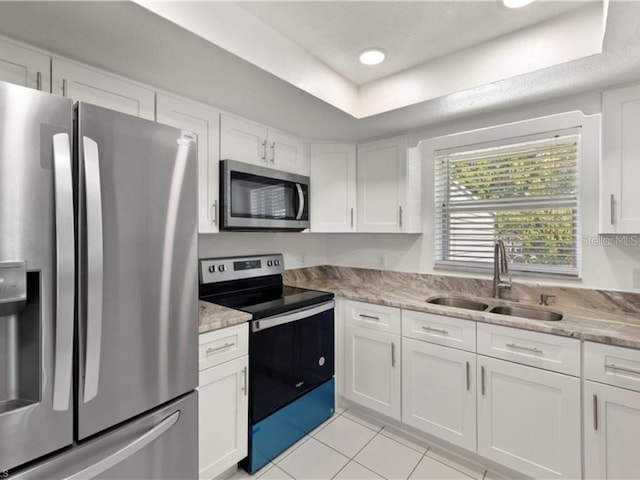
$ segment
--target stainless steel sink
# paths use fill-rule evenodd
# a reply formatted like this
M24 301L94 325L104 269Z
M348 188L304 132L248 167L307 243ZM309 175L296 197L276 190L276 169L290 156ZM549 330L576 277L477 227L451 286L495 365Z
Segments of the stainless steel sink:
M441 296L428 299L427 298L427 302L433 304L472 310L482 311L488 308L488 304L477 301L471 300L462 297Z
M558 312L548 310L534 309L516 306L495 306L488 311L491 313L513 316L545 321L560 321L564 316Z

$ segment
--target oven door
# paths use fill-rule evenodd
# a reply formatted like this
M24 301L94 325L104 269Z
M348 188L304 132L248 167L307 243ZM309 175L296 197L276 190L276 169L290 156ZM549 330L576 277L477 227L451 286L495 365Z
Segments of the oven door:
M250 375L250 423L254 424L284 406L332 378L334 374L334 301L327 302L273 317L253 321L251 325L249 348Z
M226 230L294 230L299 231L309 227L309 178L303 176L225 159L221 164L221 194L222 228Z

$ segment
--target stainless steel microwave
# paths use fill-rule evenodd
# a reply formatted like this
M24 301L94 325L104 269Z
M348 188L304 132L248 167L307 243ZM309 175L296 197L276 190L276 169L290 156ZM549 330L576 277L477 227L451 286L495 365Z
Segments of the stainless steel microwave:
M304 176L231 160L222 160L220 164L220 190L221 230L248 231L262 230L281 231L300 231L309 228L309 177Z

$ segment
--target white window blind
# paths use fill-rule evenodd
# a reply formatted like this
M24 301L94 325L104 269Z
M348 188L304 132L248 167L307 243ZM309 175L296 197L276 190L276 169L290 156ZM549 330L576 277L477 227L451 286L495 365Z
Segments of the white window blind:
M577 276L579 272L579 188L578 169L580 150L580 133L552 134L545 138L482 148L478 146L435 152L435 194L436 212L435 267L442 268L471 270L490 269L493 263L494 242L498 239L504 240L510 270L537 273Z

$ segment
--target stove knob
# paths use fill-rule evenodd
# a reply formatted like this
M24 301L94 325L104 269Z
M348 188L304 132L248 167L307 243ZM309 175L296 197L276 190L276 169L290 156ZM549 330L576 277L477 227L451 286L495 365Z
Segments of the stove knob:
M275 260L274 263L275 266L279 266L280 265L280 261L279 260Z
M267 262L267 266L270 267L274 266L273 265L273 261L269 260Z
M215 266L213 265L211 265L208 269L210 273L215 273Z
M226 269L225 265L222 265L218 266L218 271L221 272L225 272L226 270Z

